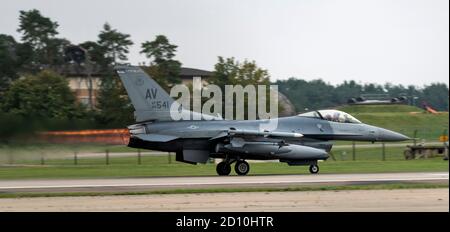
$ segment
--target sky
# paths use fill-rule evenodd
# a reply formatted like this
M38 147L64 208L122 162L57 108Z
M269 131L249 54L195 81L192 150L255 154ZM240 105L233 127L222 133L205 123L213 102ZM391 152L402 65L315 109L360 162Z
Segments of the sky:
M294 77L310 80L320 78L331 84L338 84L346 80L355 80L361 83L386 83L422 86L437 82L449 83L449 0L177 0L132 0L122 1L100 0L74 0L70 1L52 0L12 0L2 2L0 10L0 33L13 35L18 41L21 35L16 31L19 23L18 18L20 10L38 9L45 16L59 23L59 37L67 38L74 43L79 43L89 40L97 40L97 35L106 21L114 28L130 35L135 44L130 48L129 61L132 64L148 61L140 52L142 42L154 39L156 35L162 34L167 36L172 43L178 45L177 58L186 67L213 70L218 56L234 57L238 60L254 60L261 67L269 71L272 81Z

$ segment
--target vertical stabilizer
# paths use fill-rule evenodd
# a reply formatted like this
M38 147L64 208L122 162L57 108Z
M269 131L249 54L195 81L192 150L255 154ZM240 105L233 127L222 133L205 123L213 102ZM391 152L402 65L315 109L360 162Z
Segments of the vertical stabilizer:
M135 117L137 122L148 121L173 121L170 112L172 104L177 104L164 89L145 73L140 67L134 66L116 66L115 69L119 76L135 109ZM209 120L214 119L221 119L208 115L202 114L200 118ZM198 113L183 109L182 114L188 114L192 120L192 114L200 114Z
M115 68L124 86L135 109L135 113L136 121L158 120L165 121L171 120L170 113L170 107L174 100L168 95L166 91L145 73L141 68L133 66L116 66Z

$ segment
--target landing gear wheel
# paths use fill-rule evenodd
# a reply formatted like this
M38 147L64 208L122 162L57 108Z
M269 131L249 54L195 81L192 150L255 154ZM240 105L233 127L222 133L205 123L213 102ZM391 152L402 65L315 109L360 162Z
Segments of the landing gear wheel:
M241 160L243 161L237 161L235 165L235 172L239 175L245 175L249 172L250 168L249 164L245 161Z
M310 173L315 174L317 174L319 171L319 166L317 165L310 165L309 169Z
M220 162L216 167L216 171L218 175L224 176L229 175L231 171L231 167L228 163L224 162Z

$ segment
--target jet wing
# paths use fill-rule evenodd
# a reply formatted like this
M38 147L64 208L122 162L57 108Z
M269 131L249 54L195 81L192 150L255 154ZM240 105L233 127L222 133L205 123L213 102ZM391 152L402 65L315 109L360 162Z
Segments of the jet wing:
M214 140L229 136L235 136L242 137L251 136L272 137L289 137L296 138L303 137L303 135L299 133L285 132L274 132L266 131L246 130L235 130L231 129L229 130L220 132L219 134L211 138L210 140Z

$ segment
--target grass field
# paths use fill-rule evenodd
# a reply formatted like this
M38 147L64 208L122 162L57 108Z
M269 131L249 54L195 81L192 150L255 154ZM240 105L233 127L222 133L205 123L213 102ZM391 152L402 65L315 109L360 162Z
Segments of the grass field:
M374 113L393 112L401 113L418 112L423 112L424 110L420 108L414 106L398 104L399 105L348 105L340 107L339 108L339 109L348 113Z
M136 157L116 157L109 160L110 164L106 166L104 158L88 158L79 161L78 165L74 165L72 159L62 159L48 160L44 165L36 164L6 165L0 167L0 179L20 179L53 178L95 178L140 177L165 176L193 176L216 175L215 168L215 164L211 163L205 164L193 165L176 162L168 163L167 157L163 156L149 156L141 158L142 164L138 166ZM385 161L373 160L339 161L330 161L320 162L321 173L369 173L392 172L415 172L438 171L448 171L448 162L441 159L443 158L433 158L435 159L417 160L389 160ZM252 163L251 168L250 175L277 174L309 174L307 166L289 166L284 163L272 162L274 163Z
M414 137L414 131L418 130L417 137L429 141L436 141L443 132L449 128L449 116L448 112L443 112L439 114L434 114L424 113L422 109L416 107L405 105L375 105L371 106L347 106L341 107L338 109L351 114L364 123L382 127L388 129L404 134L410 137ZM410 113L412 112L419 112L417 113Z
M432 114L426 113L421 109L416 107L405 105L369 105L363 106L347 106L339 107L338 109L351 114L360 120L364 123L389 129L406 135L412 138L416 137L418 142L434 142L439 141L439 138L445 131L448 135L449 121L449 116L448 112L443 112L439 114ZM344 141L336 141L336 145L349 144L352 142ZM413 134L417 130L416 136Z

